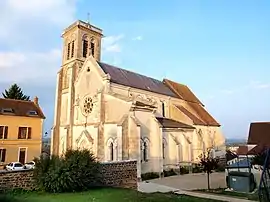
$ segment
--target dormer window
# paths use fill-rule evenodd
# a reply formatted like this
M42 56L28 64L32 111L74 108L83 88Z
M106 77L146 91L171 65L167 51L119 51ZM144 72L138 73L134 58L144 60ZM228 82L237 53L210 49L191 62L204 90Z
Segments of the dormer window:
M34 116L38 115L37 111L31 110L33 111L29 111L28 114L32 116Z
M10 108L3 108L2 111L2 113L14 113L14 109Z

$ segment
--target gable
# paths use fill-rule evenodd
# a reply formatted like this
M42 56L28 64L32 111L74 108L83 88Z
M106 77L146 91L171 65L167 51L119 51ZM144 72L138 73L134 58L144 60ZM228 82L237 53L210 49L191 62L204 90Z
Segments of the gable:
M95 60L92 56L89 56L85 61L79 73L78 72L78 76L75 81L75 89L76 95L80 95L83 96L87 94L96 94L97 91L102 89L104 85L103 78L104 77L106 76L102 70L97 64Z
M110 75L110 78L111 82L122 85L139 89L156 93L173 97L177 97L174 92L173 92L165 85L160 81L140 74L123 69L107 64L101 62L97 62L102 69L105 73Z

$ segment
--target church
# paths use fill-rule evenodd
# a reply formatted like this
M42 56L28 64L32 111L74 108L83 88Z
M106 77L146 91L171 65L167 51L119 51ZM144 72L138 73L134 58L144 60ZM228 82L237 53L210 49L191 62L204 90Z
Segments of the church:
M61 155L69 148L74 149L89 148L101 162L108 162L128 160L137 160L138 179L143 173L152 172L161 173L165 170L186 164L196 163L200 154L209 149L215 152L224 150L225 139L221 131L220 125L207 111L204 105L187 86L168 79L159 80L104 63L100 60L101 54L102 30L88 23L79 20L67 27L62 34L63 44L62 65L57 77L54 123L52 130L52 154Z

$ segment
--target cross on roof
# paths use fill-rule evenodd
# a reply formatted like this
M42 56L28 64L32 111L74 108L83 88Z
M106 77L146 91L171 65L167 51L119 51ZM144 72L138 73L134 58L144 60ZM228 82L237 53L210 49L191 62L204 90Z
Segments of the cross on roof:
M90 24L90 13L88 11L87 16L87 23Z

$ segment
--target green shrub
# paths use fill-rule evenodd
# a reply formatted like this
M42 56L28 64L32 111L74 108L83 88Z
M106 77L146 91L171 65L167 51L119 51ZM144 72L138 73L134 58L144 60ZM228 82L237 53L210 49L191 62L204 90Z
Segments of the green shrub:
M154 179L161 177L159 175L159 173L153 172L149 172L147 173L141 174L142 181Z
M171 169L167 171L165 169L164 172L164 177L167 177L177 175L177 173L172 169Z
M189 168L185 166L181 166L180 169L180 173L181 175L185 174L189 174Z
M195 165L192 169L192 173L202 173L203 171L201 167L197 165Z
M34 178L39 188L47 192L55 192L53 193L68 192L83 191L91 188L96 187L101 185L101 172L100 165L97 161L93 154L88 150L68 150L63 157L54 156L50 157L42 156L38 159L35 159L36 163L36 167L34 170Z

